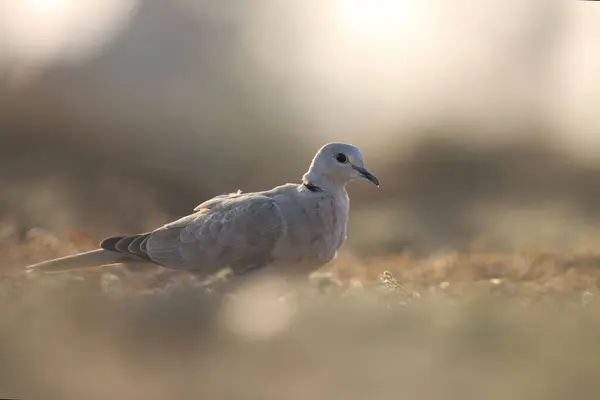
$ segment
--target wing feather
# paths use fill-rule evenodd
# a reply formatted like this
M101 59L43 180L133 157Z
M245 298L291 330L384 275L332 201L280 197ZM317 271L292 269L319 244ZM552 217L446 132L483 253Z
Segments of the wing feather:
M201 271L210 274L228 266L236 273L269 263L272 259L273 251L282 233L283 226L281 213L274 200L267 196L247 194L224 198L211 204L209 208L199 207L199 211L164 226L151 233L145 242L145 251L152 261L170 268Z

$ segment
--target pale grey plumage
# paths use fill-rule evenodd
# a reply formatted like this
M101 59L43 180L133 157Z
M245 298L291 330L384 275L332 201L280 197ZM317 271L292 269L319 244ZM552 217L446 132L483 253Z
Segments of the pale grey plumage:
M206 276L228 267L236 274L241 274L253 268L272 267L285 274L303 274L318 268L333 259L345 240L349 206L349 200L345 186L351 180L365 178L377 185L379 180L365 169L362 155L356 147L342 143L329 143L321 148L314 158L301 184L286 184L263 192L247 193L238 192L214 197L197 206L192 214L167 224L149 233L108 238L101 243L101 249L32 265L26 269L55 271L113 263L146 262L157 264L168 268L186 270Z

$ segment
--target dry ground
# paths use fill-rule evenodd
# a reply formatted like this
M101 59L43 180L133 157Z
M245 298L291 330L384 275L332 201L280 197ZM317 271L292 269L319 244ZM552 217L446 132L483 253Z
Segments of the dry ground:
M152 399L157 398L278 399L537 399L595 398L600 391L599 308L596 300L600 279L600 253L581 251L556 253L533 249L514 254L442 253L422 259L406 255L363 258L344 253L329 269L340 285L324 278L313 281L309 293L302 291L284 301L277 301L267 285L237 299L211 303L212 296L180 284L179 290L165 291L175 283L191 283L185 275L156 270L150 273L130 273L118 268L42 278L22 275L19 268L28 263L93 247L95 242L82 232L71 231L52 234L39 230L20 232L5 226L0 232L4 269L0 307L0 388L3 395L29 399Z
M388 271L411 293L421 296L434 293L442 293L446 296L453 297L475 294L498 294L504 297L517 297L530 300L573 299L594 296L600 288L600 250L581 248L570 251L530 247L515 253L457 252L448 250L423 257L414 256L409 252L379 256L361 256L353 254L351 250L342 251L340 256L316 275L331 278L343 291L350 287L365 286L379 284L384 271ZM95 248L98 241L85 232L73 229L55 233L36 228L21 233L10 225L0 226L0 250L4 256L0 263L2 274L7 282L19 282L23 280L22 267L30 263ZM189 275L156 267L132 272L120 267L115 267L65 274L61 279L65 280L83 278L102 287L102 282L112 282L125 292L147 292L165 285L190 282Z

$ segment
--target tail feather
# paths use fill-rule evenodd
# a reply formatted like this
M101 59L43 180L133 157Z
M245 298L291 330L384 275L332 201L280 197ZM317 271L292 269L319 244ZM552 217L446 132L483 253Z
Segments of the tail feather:
M114 251L102 249L99 249L85 252L50 260L27 266L26 271L60 272L83 268L98 267L106 265L127 262L131 262L132 258Z
M149 262L153 262L148 255L146 249L146 243L150 234L142 234L122 236L116 236L105 239L100 243L100 249L90 251L46 261L31 265L26 267L27 271L37 270L47 272L60 272L83 268L98 267L111 264L122 263Z
M145 234L142 234L112 237L105 239L99 244L102 249L118 252L127 255L137 257L145 261L151 261L151 260L146 251L146 243L150 235L149 232Z
M128 247L128 251L137 255L137 256L149 261L151 261L147 254L146 249L146 244L148 237L147 235L139 235L131 241Z

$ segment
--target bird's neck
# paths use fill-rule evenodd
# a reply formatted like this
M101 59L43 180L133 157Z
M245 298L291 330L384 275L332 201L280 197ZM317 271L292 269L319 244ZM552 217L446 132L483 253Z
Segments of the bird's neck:
M309 171L303 176L302 182L304 186L309 190L314 192L323 191L334 193L343 193L345 190L345 182L341 182L331 179L327 176L321 174L317 176Z

